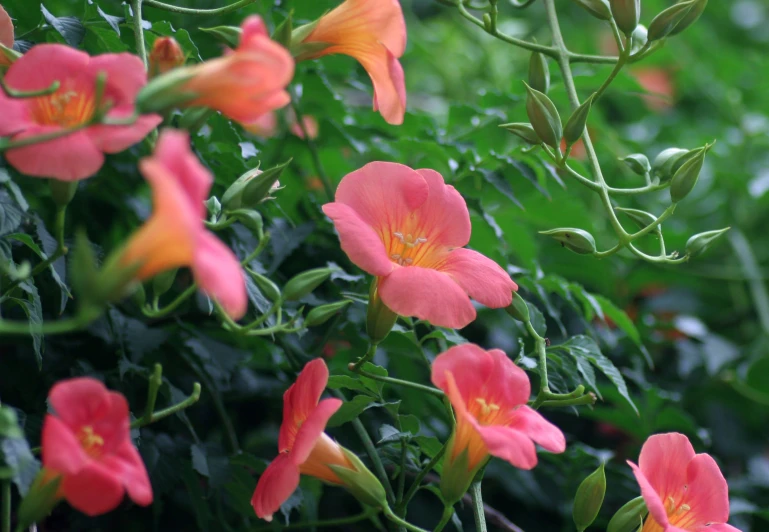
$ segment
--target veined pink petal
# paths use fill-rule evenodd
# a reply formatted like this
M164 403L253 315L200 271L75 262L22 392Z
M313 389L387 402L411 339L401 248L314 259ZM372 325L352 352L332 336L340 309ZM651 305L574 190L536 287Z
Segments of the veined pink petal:
M518 468L526 470L530 470L536 466L538 461L535 446L530 437L523 433L510 427L497 425L491 425L487 426L477 425L477 429L484 441L490 454L506 461Z
M686 436L678 433L667 433L650 436L643 446L639 458L639 466L648 482L664 501L671 496L678 501L686 478L688 465L695 455L694 449Z
M71 47L59 44L42 44L33 47L18 60L10 66L5 75L5 82L13 89L26 91L41 90L50 86L54 81L71 79L73 75L82 76L88 72L89 57L86 53Z
M396 268L390 275L380 278L378 288L380 297L386 306L399 315L412 316L425 320L436 326L452 328L464 328L476 318L476 312L466 293L446 274L430 269L414 266Z
M145 507L153 502L153 492L145 466L137 450L129 439L125 439L117 449L115 453L104 460L105 466L111 470L119 473L122 478L122 483L131 499L137 504Z
M76 474L63 476L60 489L71 506L89 516L94 516L106 513L116 508L122 500L124 495L124 489L119 479L103 465L95 461L91 461Z
M319 406L320 398L328 382L329 373L325 361L321 358L316 358L306 364L298 376L295 383L290 386L283 396L283 420L280 431L278 447L280 452L290 451L293 447L298 430Z
M97 173L104 162L104 155L85 131L79 131L64 137L23 147L8 150L4 154L9 163L20 172L29 176L51 178L67 181L75 181L87 178ZM17 140L53 132L60 131L60 127L35 125L27 128L24 132L12 137Z
M511 427L523 433L535 442L550 452L561 453L565 451L566 445L565 437L559 428L548 421L540 414L528 406L524 404L516 409L514 420Z
M92 412L90 418L86 424L93 428L94 432L100 435L103 439L102 452L107 453L111 453L116 452L119 446L124 442L130 442L129 407L125 396L120 393L107 390L104 399L105 407L96 412Z
M664 503L660 495L651 484L640 467L629 461L628 464L632 468L633 472L640 487L642 495L650 513L648 519L652 518L665 529L668 525L668 518Z
M230 317L237 320L243 317L246 313L248 304L244 274L239 261L230 248L225 245L213 234L206 230L202 230L198 237L194 252L192 267L193 274L201 290L218 301Z
M127 53L120 53L116 54L103 54L90 58L88 68L95 78L100 73L105 73L105 91L104 95L105 101L111 102L112 108L111 116L116 110L118 116L127 116L131 114L134 108L134 100L141 89L147 82L147 75L143 63L138 56Z
M334 202L323 205L323 212L332 220L339 235L341 246L352 262L368 273L377 276L386 276L394 269L394 264L388 256L381 238L370 225L366 224L350 206L338 202Z
M517 285L503 269L495 262L478 252L465 248L458 248L449 252L437 269L451 276L471 298L490 308L502 308L511 305L513 291L517 290Z
M701 525L709 523L724 523L728 521L729 515L729 508L728 485L715 460L709 454L697 454L688 464L686 477L687 493L685 500L686 504L691 508L686 515L697 516L694 520L696 524Z
M330 417L342 406L342 401L335 398L328 398L319 402L317 406L299 429L292 449L290 455L295 464L300 465L305 462L312 451L318 439L322 434Z
M440 389L448 393L447 373L452 375L458 391L465 405L473 397L478 396L482 391L494 367L494 361L487 351L474 344L468 343L452 347L435 358L431 366L431 379L433 384Z
M50 470L66 474L73 474L80 470L89 460L72 430L63 422L55 416L47 415L44 420L41 439L42 457L43 465Z
M424 178L428 186L429 191L426 199L419 209L418 214L425 228L429 228L426 232L426 236L430 244L435 244L452 248L465 246L469 242L471 234L471 223L468 209L465 200L453 186L446 184L441 174L434 170L428 169L420 169L416 171Z
M76 429L84 425L91 423L93 419L105 416L110 410L110 401L109 392L102 382L88 377L81 377L58 382L51 389L48 396L50 404L59 419L72 429Z
M487 352L488 356L493 362L487 374L485 386L489 400L509 412L520 405L526 404L531 394L531 387L529 378L525 371L514 363L502 350L492 349Z
M279 510L281 505L289 498L299 485L300 475L298 467L292 461L287 453L281 453L271 462L260 478L251 500L251 504L257 516L267 521L272 521L273 514Z

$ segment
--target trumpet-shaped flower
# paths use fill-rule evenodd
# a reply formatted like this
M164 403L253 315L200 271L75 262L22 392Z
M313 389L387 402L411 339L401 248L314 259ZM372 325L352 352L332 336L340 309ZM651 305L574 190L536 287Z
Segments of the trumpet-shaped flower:
M644 523L643 532L740 532L734 527L727 524L729 512L728 485L714 459L708 454L696 454L686 435L676 433L668 433L650 436L642 447L638 465L628 462L634 472L650 514Z
M473 344L464 344L453 347L436 357L432 365L432 383L447 394L456 415L456 425L447 449L441 484L441 489L448 500L456 500L464 494L478 469L483 466L491 455L505 460L519 468L529 470L537 465L535 442L550 452L559 453L565 451L565 438L561 431L526 404L530 395L530 382L525 372L511 361L502 350L495 349L487 351Z
M280 454L270 464L260 478L251 502L257 516L268 521L272 521L272 516L291 495L298 486L300 474L309 475L334 485L343 485L364 502L373 505L381 504L385 497L383 489L376 479L355 456L337 443L323 432L330 417L342 406L342 401L336 398L320 399L329 377L327 366L322 359L315 359L307 364L294 383L284 394L283 422L280 429L278 446Z
M198 285L207 294L215 298L232 317L237 319L245 314L247 307L245 281L238 259L230 249L204 227L203 218L205 211L204 202L213 183L213 176L198 160L190 150L188 133L165 129L159 137L154 154L140 161L139 168L152 187L154 209L152 215L127 243L120 258L120 265L138 268L135 275L137 280L145 280L167 270L184 266L189 266Z
M10 98L0 91L0 136L9 137L14 141L69 130L74 132L60 138L8 150L4 154L10 165L26 175L72 181L83 179L95 174L104 163L104 154L123 151L146 136L162 119L156 115L141 116L131 125L106 125L92 122L99 105L109 109L106 118L125 119L134 114L134 99L146 82L146 73L140 58L129 54L105 54L91 57L85 53L60 44L41 44L32 48L9 67L5 75L5 81L10 88L21 91L36 91L45 89L55 82L60 82L59 88L51 94L32 98ZM101 74L107 75L100 103L97 93L97 77Z
M130 438L129 411L126 399L122 394L110 391L100 382L91 378L76 378L58 382L49 392L49 403L56 413L45 417L42 432L42 462L49 475L62 477L58 495L66 499L73 507L90 516L99 515L113 510L122 500L126 491L133 501L142 506L149 505L153 499L152 490L144 464Z
M264 114L287 105L291 99L285 88L292 79L294 71L294 61L288 50L270 39L263 21L257 16L250 16L243 23L239 45L234 51L223 56L194 66L176 69L172 75L187 79L177 90L182 94L188 94L192 97L183 105L208 107L219 111L230 118L245 124L257 121ZM162 78L156 80L161 83Z
M415 316L439 326L458 328L468 325L477 316L470 297L491 308L501 308L510 305L513 291L518 287L500 266L480 253L464 248L471 236L470 216L464 199L452 186L446 185L441 175L433 170L414 170L398 163L374 162L345 176L338 186L334 202L323 206L323 212L332 219L339 234L342 248L354 263L367 272L378 277L377 295L389 309L402 316Z
M406 90L403 70L398 60L404 53L406 44L406 27L401 7L398 0L347 0L319 19L308 35L301 40L298 59L312 59L331 54L341 54L351 56L360 62L370 76L374 89L373 109L380 111L386 122L397 125L403 122L406 106ZM316 48L313 44L322 46Z

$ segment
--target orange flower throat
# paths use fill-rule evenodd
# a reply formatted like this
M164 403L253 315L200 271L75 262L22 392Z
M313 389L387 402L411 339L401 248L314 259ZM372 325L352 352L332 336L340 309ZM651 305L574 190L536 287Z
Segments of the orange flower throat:
M84 426L78 431L77 438L83 449L90 457L95 458L102 454L102 449L104 445L104 441L103 437L96 433L92 426Z
M94 114L95 108L95 101L92 93L62 88L52 94L38 97L31 102L31 112L33 120L41 125L54 126L60 126L64 128L73 128L84 124L90 121Z

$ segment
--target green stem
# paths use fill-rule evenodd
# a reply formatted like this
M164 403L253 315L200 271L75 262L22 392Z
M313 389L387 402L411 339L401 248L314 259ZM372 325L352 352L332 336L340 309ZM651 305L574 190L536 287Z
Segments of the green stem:
M544 402L544 394L549 393L549 386L547 364L546 341L536 331L530 321L525 321L525 327L534 340L538 363L538 369L540 377L540 388L533 406L535 409Z
M144 37L144 31L142 25L142 4L144 0L130 0L130 3L133 16L133 27L134 31L137 55L141 58L146 70L148 66L146 47Z
M89 126L90 122L76 127L50 132L40 135L27 137L17 140L0 139L0 152L6 151L11 149L23 147L46 142L68 136Z
M638 195L656 191L664 189L670 186L670 182L665 183L656 184L651 184L643 187L631 188L614 188L607 185L607 191L612 195Z
M565 399L545 400L538 406L543 407L562 407L595 404L596 400L596 396L592 393L588 393L575 398Z
M404 496L400 507L405 510L409 502L420 488L423 480L442 458L446 451L448 442L447 441L425 467L420 470L409 489Z
M11 479L4 479L2 482L2 490L0 493L0 499L2 499L2 511L0 520L2 521L2 532L11 532Z
M144 0L144 4L147 6L156 8L176 13L192 15L206 16L219 15L225 14L258 1L256 0L240 0L229 5L213 9L196 9L180 7L153 0Z
M144 415L139 422L144 424L148 424L152 422L153 415L159 389L162 384L162 366L159 364L155 364L153 373L149 380L148 387L147 402Z
M194 404L199 400L201 392L201 385L196 382L193 385L193 390L190 396L186 399L170 407L151 413L148 417L145 412L145 415L131 423L131 428L139 428L160 420L185 409Z
M412 532L428 532L421 528L411 524L397 516L388 506L383 507L384 514L388 519Z
M443 513L441 519L434 529L434 532L441 532L446 525L447 525L451 518L454 512L453 506L447 504L444 508Z
M5 82L3 76L0 76L0 87L7 96L13 98L30 98L48 95L56 92L60 88L60 83L57 79L48 87L44 89L28 91L21 91L10 88Z
M387 500L394 503L395 497L392 487L382 462L376 450L372 440L368 434L361 420L356 417L352 422L355 431L362 443L374 467L376 474L383 486L387 495Z
M290 103L295 115L298 124L304 136L304 140L307 145L312 157L314 166L320 180L321 180L324 190L326 196L329 201L333 201L334 197L334 190L328 177L323 167L317 148L313 139L311 138L304 122L304 117L298 105L296 91L292 91L292 97Z
M477 532L487 532L487 528L485 520L485 512L482 497L481 484L481 480L477 480L472 483L470 489L471 497L472 495L473 511Z
M46 335L68 333L83 328L101 315L101 309L96 310L92 309L83 309L77 313L74 317L38 325L33 325L26 321L10 321L0 320L0 335L4 334L23 335L32 333Z
M351 363L348 367L349 370L358 373L363 365L367 362L371 361L375 354L377 347L378 343L371 343L367 351L364 356L359 359L354 363Z
M361 369L353 369L354 364L351 364L348 369L363 376L382 382L410 388L434 395L440 398L444 398L444 393L439 389L413 382L390 377L382 376L371 373Z
M163 317L171 313L187 299L194 294L197 288L197 284L194 283L178 296L168 305L160 309L146 307L142 308L142 313L146 316L152 318L158 318Z
M289 530L294 529L309 530L316 527L336 527L343 525L355 523L369 518L377 514L379 510L375 508L371 507L358 514L352 516L341 518L288 524L280 527L281 530ZM275 530L273 525L254 527L253 532L267 532Z

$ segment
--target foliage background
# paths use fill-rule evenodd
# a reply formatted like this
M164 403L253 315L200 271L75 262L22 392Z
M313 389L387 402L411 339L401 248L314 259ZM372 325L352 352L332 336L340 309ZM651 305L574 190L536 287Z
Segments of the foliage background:
M321 133L315 143L320 166L333 182L370 160L383 160L436 169L469 200L474 228L471 246L506 266L541 312L554 345L576 334L591 336L623 375L638 414L605 377L594 377L603 399L591 410L544 412L566 432L569 448L562 456L541 455L541 466L527 473L493 460L483 484L486 502L523 530L571 530L571 502L578 483L604 459L609 459L607 499L594 529L603 529L616 508L639 493L624 459L635 460L642 441L654 432L679 431L717 458L731 486L733 524L746 531L769 528L769 306L766 295L769 209L769 32L769 6L758 0L711 2L701 20L655 55L623 73L592 112L590 126L608 182L616 186L633 186L636 179L616 158L639 151L652 157L668 146L693 147L717 139L697 188L665 226L668 249L681 249L691 234L732 225L731 234L703 257L678 267L658 267L621 255L600 261L572 254L536 232L558 226L582 227L608 246L614 242L597 198L573 182L562 182L549 167L497 124L525 120L522 79L526 79L528 54L489 37L434 0L403 1L410 41L404 60L410 107L403 127L388 126L370 107L371 86L365 72L349 57L331 57L298 65L294 86L302 111L317 118ZM242 339L223 332L204 297L199 296L166 319L147 320L128 299L83 332L59 337L0 338L0 401L17 409L31 447L38 444L47 391L59 379L85 374L96 376L127 395L135 415L143 411L149 369L162 362L165 375L158 406L182 399L196 380L203 384L202 400L184 413L134 433L151 477L157 500L149 510L125 504L116 512L91 520L61 505L45 524L45 530L233 530L270 529L254 517L249 502L258 474L275 454L283 392L294 378L286 357L304 361L322 354L336 376L365 351L364 304L357 302L335 320L297 335ZM251 266L280 284L304 269L334 263L344 270L300 303L309 306L367 294L367 280L347 260L319 206L326 201L318 179L319 168L305 142L288 133L261 140L216 115L193 141L199 156L216 175L215 196L259 161L267 168L293 157L275 201L262 205L271 244ZM134 163L148 152L146 142L109 159L97 176L83 182L68 212L67 236L84 227L99 257L114 249L149 213L148 191ZM127 6L106 0L44 0L53 17L74 16L63 35L44 19L39 2L4 0L22 43L61 42L66 38L91 54L135 50ZM349 417L360 413L371 434L391 435L391 424L412 432L408 467L415 468L448 434L440 402L388 387L381 389L342 389L351 402L344 412ZM50 253L53 207L45 183L0 166L0 257L35 263L35 245ZM338 2L327 0L261 0L232 14L208 18L181 16L146 6L147 36L174 35L193 62L221 54L219 43L197 28L238 23L249 13L259 13L272 28L292 9L297 20L310 21ZM456 333L405 323L384 342L374 362L401 378L426 382L429 376L424 360L461 339ZM65 284L48 272L17 301L2 302L2 317L52 320L74 308ZM285 510L294 522L358 513L356 501L341 491L306 479ZM479 344L525 355L530 347L523 331L501 311L480 311L478 321L457 334ZM570 1L558 1L566 43L574 50L598 54L609 33ZM501 1L504 31L549 43L544 11L539 2L522 12ZM668 76L675 92L665 109L648 110L637 75L652 67ZM410 522L430 528L442 508L434 494L422 489L408 513ZM555 386L567 388L587 377L567 356L551 358ZM610 67L578 65L576 83L583 99L600 85ZM243 258L256 240L238 224L222 235ZM666 206L664 192L622 203L658 213ZM378 445L391 472L399 466L399 437ZM363 451L349 423L341 423L330 433L355 451ZM568 98L553 63L552 97L564 114ZM643 0L644 23L672 1ZM265 310L270 302L250 283L252 309ZM474 529L468 507L457 512L465 530ZM220 1L187 0L188 7L217 8ZM181 272L172 290L177 293L187 287L189 276ZM54 267L59 279L67 279L64 259ZM16 458L13 447L2 445L7 464ZM349 530L369 530L365 521Z

